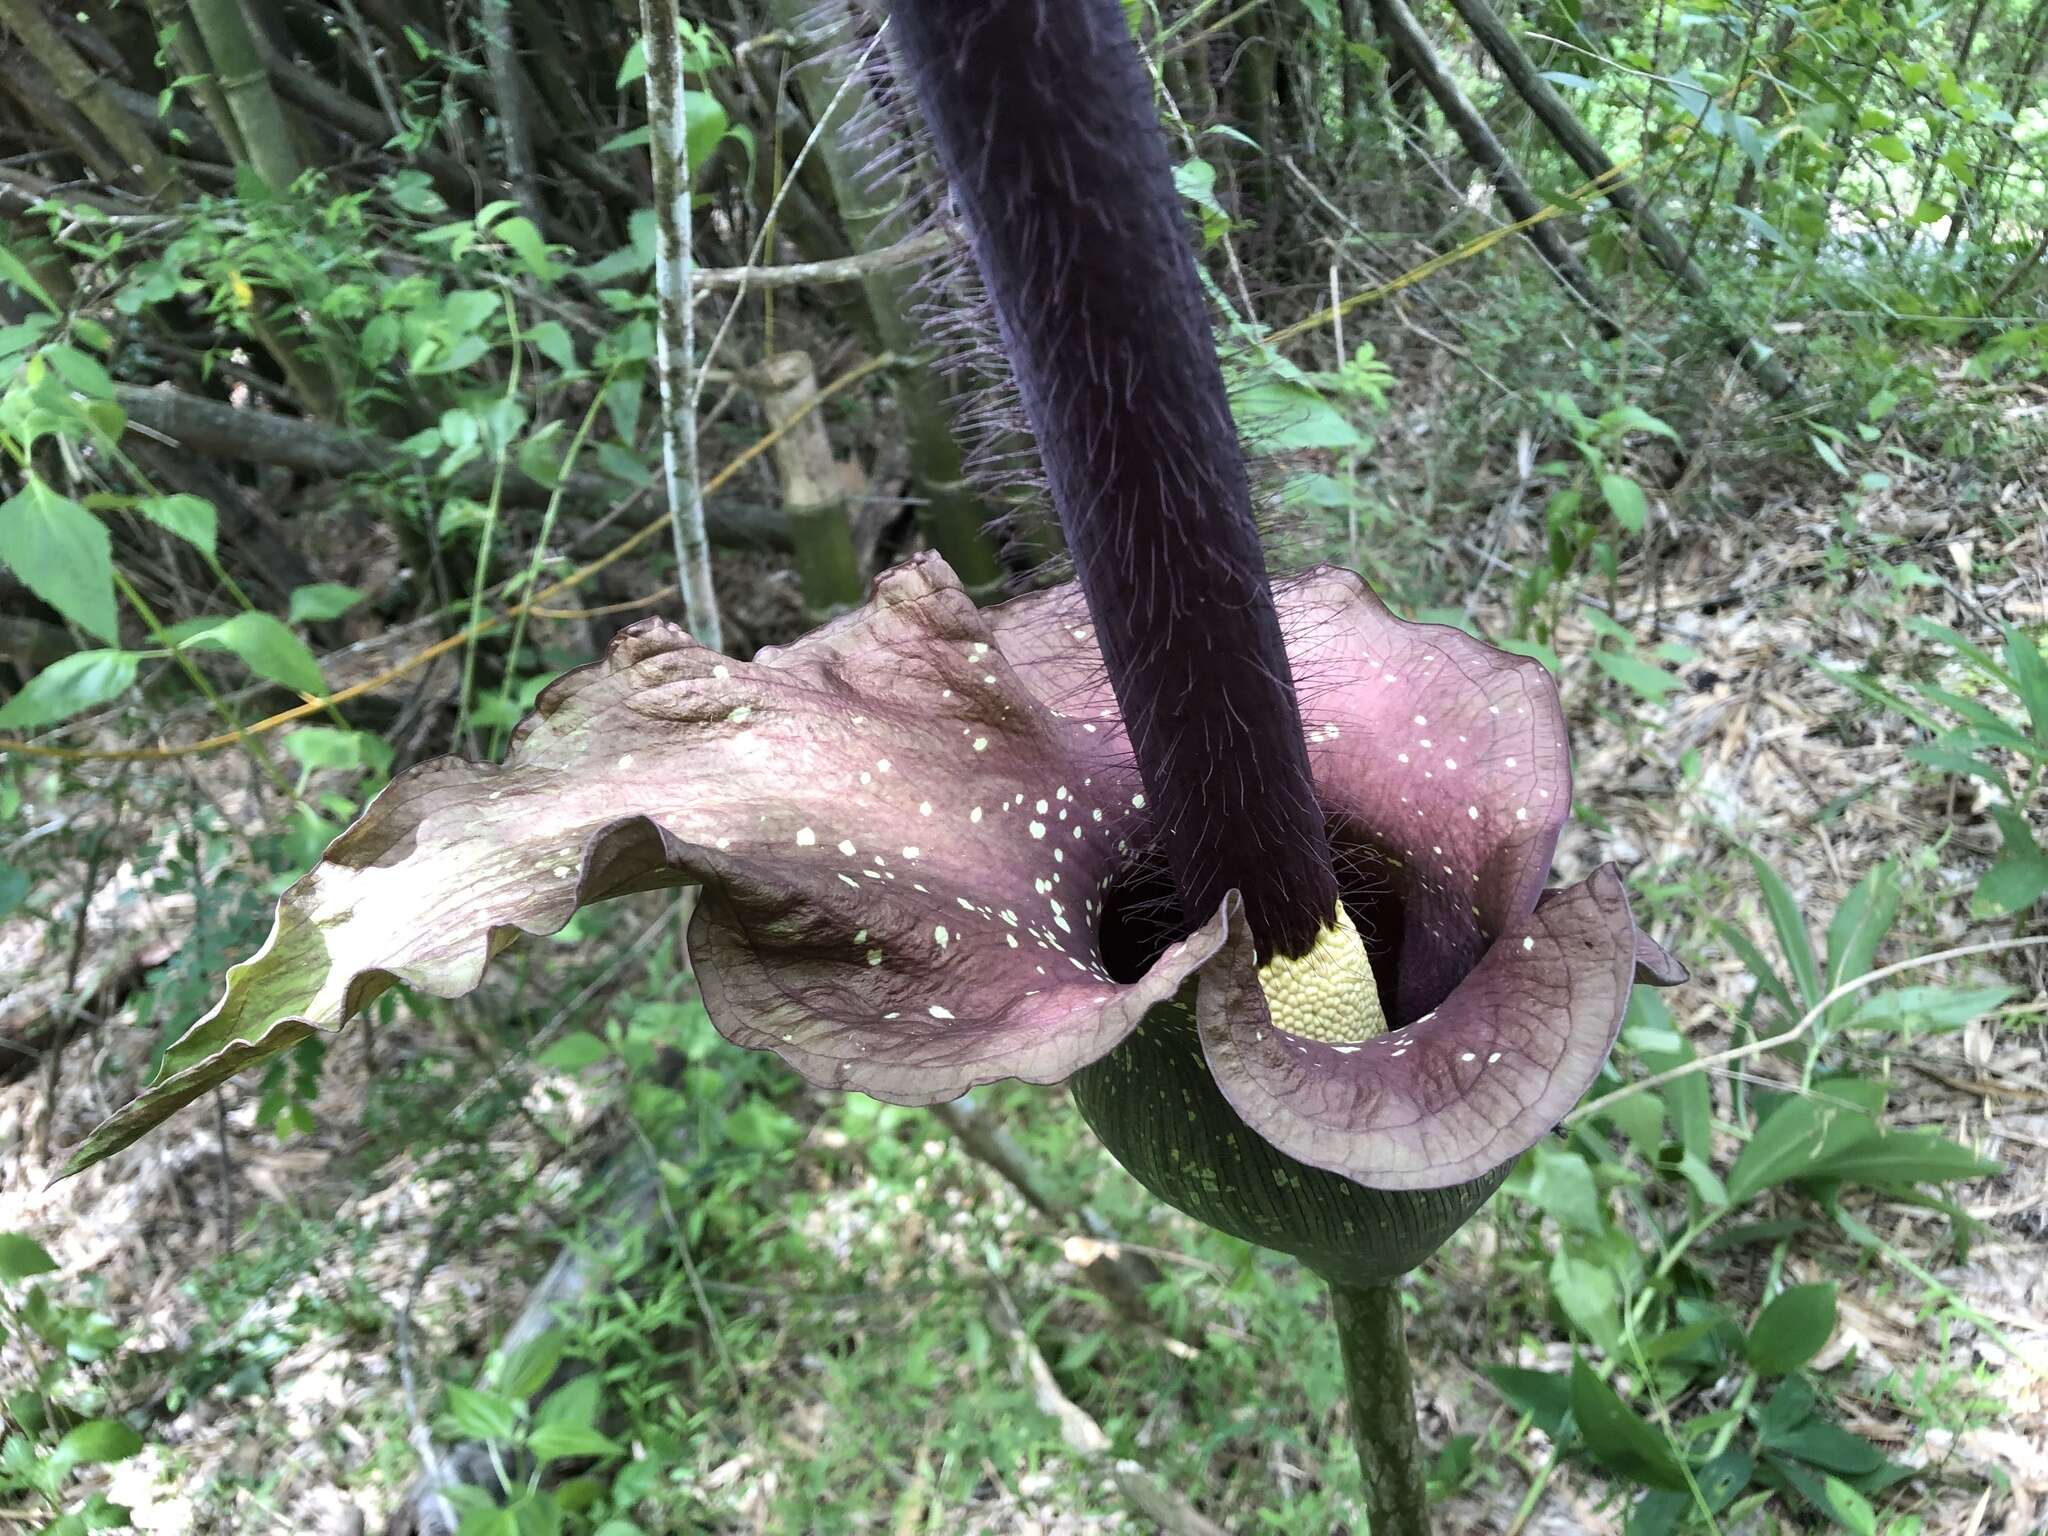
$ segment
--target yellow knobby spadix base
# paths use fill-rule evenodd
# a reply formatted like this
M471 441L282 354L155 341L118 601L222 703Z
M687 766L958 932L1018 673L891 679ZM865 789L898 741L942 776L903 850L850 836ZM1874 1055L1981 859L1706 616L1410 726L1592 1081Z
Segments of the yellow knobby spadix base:
M1334 921L1322 930L1310 952L1298 958L1276 957L1260 967L1258 974L1274 1027L1297 1036L1329 1044L1354 1044L1382 1035L1388 1027L1365 948L1347 912L1339 905Z

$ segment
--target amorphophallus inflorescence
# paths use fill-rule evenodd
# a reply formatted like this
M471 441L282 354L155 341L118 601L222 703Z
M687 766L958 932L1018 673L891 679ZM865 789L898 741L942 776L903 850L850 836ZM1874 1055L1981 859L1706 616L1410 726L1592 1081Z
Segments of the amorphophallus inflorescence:
M1115 0L897 0L890 27L989 292L1079 580L980 610L935 555L884 572L865 606L745 663L720 656L659 620L625 630L606 656L549 686L500 765L444 759L402 773L285 897L263 950L230 972L222 1001L167 1051L156 1080L85 1143L72 1167L102 1158L226 1077L354 1014L394 982L445 998L469 991L508 941L558 931L584 903L661 886L701 886L689 950L710 1019L735 1044L774 1051L811 1082L909 1104L937 1104L997 1078L1072 1082L1083 1113L1116 1157L1158 1196L1218 1228L1301 1258L1332 1284L1376 1531L1424 1528L1398 1305L1388 1284L1432 1253L1595 1079L1635 981L1683 975L1635 926L1612 868L1559 891L1544 885L1571 796L1563 714L1547 672L1454 630L1395 618L1357 577L1335 569L1269 582L1201 290L1148 82Z

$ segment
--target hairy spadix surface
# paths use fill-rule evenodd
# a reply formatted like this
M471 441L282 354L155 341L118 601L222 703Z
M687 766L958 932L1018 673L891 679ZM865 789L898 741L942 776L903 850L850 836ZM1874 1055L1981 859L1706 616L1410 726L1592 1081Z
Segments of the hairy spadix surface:
M1552 1127L1595 1075L1617 1029L1638 959L1661 980L1676 970L1633 926L1613 872L1551 894L1542 885L1570 795L1557 693L1540 667L1445 629L1400 622L1350 573L1322 570L1278 589L1319 797L1373 869L1358 911L1392 1032L1357 1044L1316 1042L1273 1026L1250 945L1226 903L1124 980L1115 979L1098 935L1105 895L1157 836L1079 594L1067 587L978 611L939 558L924 555L879 577L867 605L747 664L719 657L659 620L626 630L605 658L552 684L498 766L443 758L401 774L284 898L264 949L230 971L222 1001L167 1051L157 1079L80 1148L73 1170L111 1153L228 1076L320 1030L334 1030L395 981L444 998L474 989L491 957L519 937L557 932L580 905L635 890L701 884L689 950L712 1022L735 1044L774 1051L814 1083L929 1104L1003 1076L1050 1083L1103 1058L1193 980L1201 1052L1235 1114L1285 1155L1375 1188L1442 1188L1496 1168Z

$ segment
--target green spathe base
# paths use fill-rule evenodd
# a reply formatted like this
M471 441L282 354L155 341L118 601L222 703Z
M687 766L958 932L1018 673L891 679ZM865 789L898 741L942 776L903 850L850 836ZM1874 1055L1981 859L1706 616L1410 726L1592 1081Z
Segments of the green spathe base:
M1148 1012L1140 1026L1110 1054L1073 1076L1074 1099L1096 1134L1126 1170L1158 1198L1205 1224L1254 1244L1296 1257L1333 1284L1354 1287L1380 1284L1413 1270L1467 1221L1503 1181L1513 1161L1465 1183L1437 1190L1377 1191L1287 1157L1243 1123L1219 1091L1202 1054L1194 1023L1190 990Z

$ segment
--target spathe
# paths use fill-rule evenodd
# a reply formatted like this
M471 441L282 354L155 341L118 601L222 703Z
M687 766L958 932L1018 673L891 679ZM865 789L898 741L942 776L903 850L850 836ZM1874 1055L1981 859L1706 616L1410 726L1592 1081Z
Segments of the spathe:
M1232 1105L1281 1149L1362 1182L1418 1187L1467 1179L1474 1158L1508 1159L1550 1128L1593 1077L1619 1023L1639 940L1611 876L1596 895L1603 923L1521 966L1531 1005L1512 1026L1528 1071L1548 1074L1539 1094L1442 1079L1425 1098L1435 1127L1391 1142L1390 1095L1359 1089L1371 1052L1332 1058L1331 1086L1264 1053L1253 1011L1235 1012L1245 957L1221 911L1124 980L1113 979L1098 936L1104 900L1148 840L1147 810L1077 594L1066 588L981 612L935 555L880 575L867 605L747 664L721 658L659 620L626 630L605 657L546 689L501 766L442 759L401 774L283 900L265 948L230 972L223 1000L168 1050L155 1082L80 1147L72 1171L111 1153L234 1072L347 1019L395 981L444 998L474 989L491 957L517 936L557 932L580 905L638 889L701 884L690 949L712 1022L735 1043L774 1051L814 1082L904 1103L936 1103L999 1077L1055 1082L1104 1057L1204 967L1203 1047ZM1577 898L1536 906L1569 793L1555 693L1540 668L1447 630L1395 620L1354 577L1323 571L1279 589L1321 794L1382 865L1401 920L1378 935L1383 990L1418 1051L1441 1030L1420 1016L1483 973L1490 946ZM1426 769L1386 727L1425 694L1470 759Z

